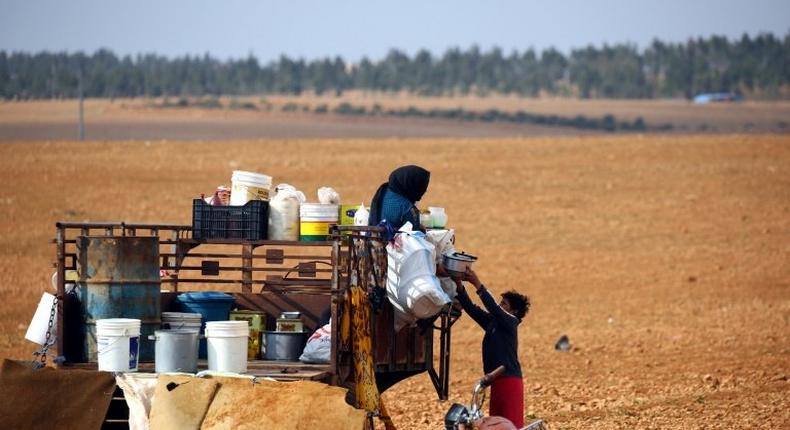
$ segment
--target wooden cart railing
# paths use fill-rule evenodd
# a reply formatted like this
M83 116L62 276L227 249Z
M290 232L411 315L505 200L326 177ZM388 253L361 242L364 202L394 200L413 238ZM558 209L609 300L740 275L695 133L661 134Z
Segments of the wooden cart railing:
M385 244L382 230L374 227L335 227L331 240L314 242L221 240L196 240L191 237L191 226L118 223L76 223L58 222L56 228L58 314L57 351L65 360L60 366L95 368L95 363L81 363L74 360L71 348L75 344L68 326L80 318L77 297L66 293L67 271L78 270L77 236L134 236L157 237L159 242L163 311L174 310L174 300L178 292L200 290L223 291L234 295L236 308L263 311L268 317L267 326L272 327L276 316L282 311L298 310L302 313L306 329L313 330L318 326L324 312L330 309L332 321L339 321L344 311L350 284L349 276L367 258L367 262L386 277L386 258L374 258L359 249L375 249L379 256ZM385 298L372 321L373 345L377 379L383 391L404 378L427 371L440 399L447 399L449 388L450 333L455 319L444 311L433 321L426 321L418 327L394 331L392 307ZM283 380L306 379L319 380L335 385L350 386L353 378L353 365L347 346L338 341L337 324L333 323L331 363L324 365L259 360L250 362L248 367L251 374ZM140 363L141 370L153 369L153 363ZM438 352L433 347L435 333L439 336ZM198 366L205 368L205 361L201 361Z

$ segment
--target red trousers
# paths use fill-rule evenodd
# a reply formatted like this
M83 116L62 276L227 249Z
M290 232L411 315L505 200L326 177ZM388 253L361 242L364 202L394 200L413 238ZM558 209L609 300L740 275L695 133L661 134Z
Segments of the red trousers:
M491 387L491 395L489 407L489 416L500 416L508 419L518 428L524 427L524 414L523 407L524 403L523 382L521 377L509 376L511 377L500 377L495 380Z

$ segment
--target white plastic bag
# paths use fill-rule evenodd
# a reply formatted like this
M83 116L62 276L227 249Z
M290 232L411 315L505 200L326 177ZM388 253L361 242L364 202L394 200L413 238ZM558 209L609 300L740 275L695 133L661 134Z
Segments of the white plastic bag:
M354 218L354 226L367 226L369 221L369 211L365 208L364 204L361 204L355 213Z
M454 232L453 228L448 230L429 230L426 235L427 240L431 242L436 247L436 264L443 264L442 257L444 255L452 254L455 252L454 243Z
M392 243L387 245L388 263L387 295L395 311L395 330L400 330L403 326L413 324L418 319L431 317L438 313L451 300L443 289L435 273L435 247L427 240L422 232L413 232L411 223L407 222L401 229Z
M330 323L318 328L308 340L302 354L299 358L300 362L311 363L330 363L331 345L331 321Z
M319 203L323 204L327 204L340 205L340 197L338 193L334 189L330 187L322 187L317 190L317 195Z

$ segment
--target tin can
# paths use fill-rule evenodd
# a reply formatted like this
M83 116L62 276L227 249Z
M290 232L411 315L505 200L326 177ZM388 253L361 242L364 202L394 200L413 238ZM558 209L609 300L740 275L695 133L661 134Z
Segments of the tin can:
M303 332L303 323L301 319L285 318L278 318L276 322L276 332Z

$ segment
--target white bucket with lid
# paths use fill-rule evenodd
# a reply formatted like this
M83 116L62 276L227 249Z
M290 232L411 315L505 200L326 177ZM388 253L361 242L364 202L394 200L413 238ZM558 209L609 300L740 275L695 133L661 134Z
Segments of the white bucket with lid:
M46 341L46 335L49 327L50 315L53 319L53 325L51 330L49 339L50 343L54 343L56 338L57 328L57 308L53 315L52 310L55 299L54 295L47 292L43 293L32 320L25 334L26 339L43 346Z
M96 320L96 331L98 358L98 370L114 372L136 372L138 368L141 320L137 319L114 318Z
M340 209L340 205L328 204L304 203L300 206L300 240L307 241L326 240L329 233L330 226L339 224Z
M260 200L269 201L269 193L272 183L272 177L258 173L243 171L234 171L231 178L232 182L230 205L235 206L241 206L252 200Z
M205 335L207 340L208 358L208 370L220 372L243 373L247 371L247 354L249 330L249 323L243 319L236 321L211 321L206 323Z

